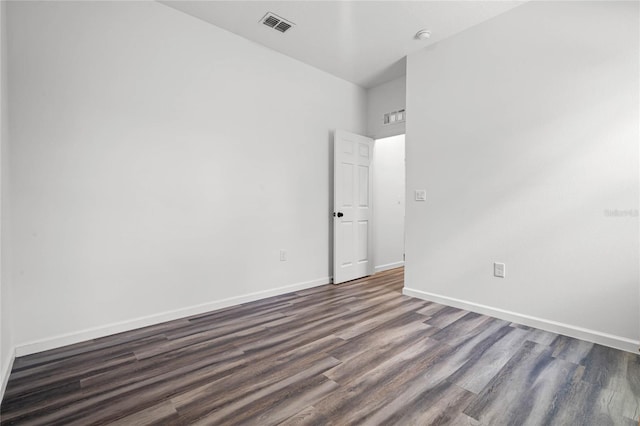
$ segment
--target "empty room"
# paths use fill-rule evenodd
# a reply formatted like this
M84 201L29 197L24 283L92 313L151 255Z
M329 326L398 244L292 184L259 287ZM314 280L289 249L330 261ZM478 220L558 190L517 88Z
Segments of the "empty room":
M0 425L577 425L581 426L640 425L640 1L167 1L0 0Z

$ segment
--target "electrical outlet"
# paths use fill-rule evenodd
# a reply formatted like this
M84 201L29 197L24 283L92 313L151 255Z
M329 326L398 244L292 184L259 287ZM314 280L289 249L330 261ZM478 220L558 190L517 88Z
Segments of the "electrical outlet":
M287 251L281 249L280 252L280 261L286 261L287 259Z
M505 276L506 268L504 263L499 263L495 262L494 265L494 276L496 277L505 278Z

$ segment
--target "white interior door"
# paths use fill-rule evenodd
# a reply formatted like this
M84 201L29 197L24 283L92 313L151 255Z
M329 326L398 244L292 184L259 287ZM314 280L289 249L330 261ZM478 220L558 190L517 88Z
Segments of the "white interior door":
M334 245L333 280L334 284L351 280L372 274L374 266L372 258L372 174L371 167L373 151L373 139L339 130L334 135Z

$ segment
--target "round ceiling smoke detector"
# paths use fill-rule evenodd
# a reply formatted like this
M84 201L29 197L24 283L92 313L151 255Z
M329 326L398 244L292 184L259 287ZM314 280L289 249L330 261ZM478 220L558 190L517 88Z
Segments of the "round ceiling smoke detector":
M415 39L421 40L425 40L430 38L431 34L431 31L427 30L419 30L415 35Z

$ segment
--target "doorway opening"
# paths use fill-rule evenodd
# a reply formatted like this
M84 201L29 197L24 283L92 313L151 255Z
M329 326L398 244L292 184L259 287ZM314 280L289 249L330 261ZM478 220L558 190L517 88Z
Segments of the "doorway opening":
M405 134L374 140L368 137L337 129L334 136L333 199L333 283L338 284L374 274L380 272L404 266L405 216Z
M373 247L374 273L404 266L406 176L405 161L405 134L389 137L375 140L372 166L373 176L373 210L374 214L373 229L374 242Z

